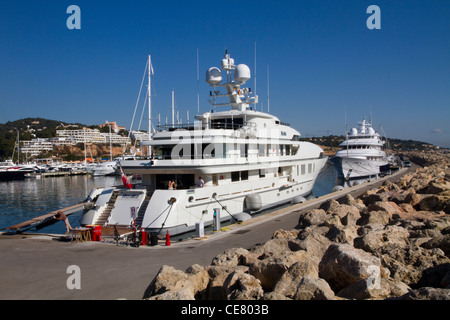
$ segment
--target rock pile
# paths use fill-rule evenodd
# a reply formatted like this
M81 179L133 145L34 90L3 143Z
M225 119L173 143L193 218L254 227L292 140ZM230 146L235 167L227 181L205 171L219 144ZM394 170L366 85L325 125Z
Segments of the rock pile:
M193 265L184 272L164 265L147 289L147 299L284 299L319 300L354 299L450 299L450 174L447 157L443 156L440 161L428 167L420 168L414 173L405 175L396 183L386 182L379 188L370 190L356 199L349 195L322 203L320 208L300 213L298 224L293 230L276 230L269 241L248 249L240 248L230 249L214 258L210 266Z

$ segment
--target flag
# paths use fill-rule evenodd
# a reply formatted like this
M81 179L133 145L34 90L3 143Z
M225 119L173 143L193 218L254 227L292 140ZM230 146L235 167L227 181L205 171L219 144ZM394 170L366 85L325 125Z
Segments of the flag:
M120 164L119 164L122 180L122 181L124 185L127 189L132 189L133 187L133 186L128 180L128 179L124 173Z

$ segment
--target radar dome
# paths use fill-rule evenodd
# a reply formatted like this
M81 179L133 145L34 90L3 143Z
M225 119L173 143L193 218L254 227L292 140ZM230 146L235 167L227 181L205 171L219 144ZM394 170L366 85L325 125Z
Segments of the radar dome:
M375 130L371 127L369 127L368 132L369 135L374 135L375 134Z
M236 66L234 73L234 79L239 82L244 82L248 81L251 77L250 72L250 70L248 66L244 64L240 64Z
M222 80L222 73L220 69L216 67L213 67L209 68L206 74L206 82L207 82L211 85L215 85L221 82Z

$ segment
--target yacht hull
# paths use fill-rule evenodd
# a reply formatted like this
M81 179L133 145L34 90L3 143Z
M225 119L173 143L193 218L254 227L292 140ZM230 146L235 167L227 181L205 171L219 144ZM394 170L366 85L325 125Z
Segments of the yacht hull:
M169 190L157 189L149 192L146 187L135 186L135 189L128 190L121 188L113 188L103 191L96 201L95 206L84 214L81 221L83 225L97 224L106 225L131 225L133 221L130 208L134 207L136 225L148 232L163 234L167 231L172 235L180 234L194 230L197 223L202 221L205 226L212 225L215 213L220 215L221 222L230 220L236 215L243 212L254 214L262 210L288 203L296 197L310 195L318 175L328 158L321 158L301 161L298 162L299 166L311 164L312 172L307 171L302 175L300 169L298 177L295 169L290 175L264 178L255 180L242 181L235 183L178 190ZM258 208L250 208L246 198L256 194L262 205ZM108 218L100 218L106 214Z
M381 172L379 168L388 164L388 162L384 160L380 161L364 159L359 158L343 157L338 157L334 157L330 159L331 164L332 163L336 170L339 178L344 179L362 178L377 175Z

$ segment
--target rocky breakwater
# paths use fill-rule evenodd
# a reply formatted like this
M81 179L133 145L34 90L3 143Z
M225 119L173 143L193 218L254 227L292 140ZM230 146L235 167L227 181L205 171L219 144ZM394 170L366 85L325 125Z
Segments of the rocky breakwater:
M240 248L230 249L215 257L209 266L192 265L185 272L164 265L149 286L146 299L266 299L325 300L348 299L403 299L450 300L450 172L447 159L444 155L439 162L405 175L395 184L387 181L380 187L368 191L356 199L349 195L322 203L320 208L300 213L298 224L293 230L276 230L269 241L248 249Z

